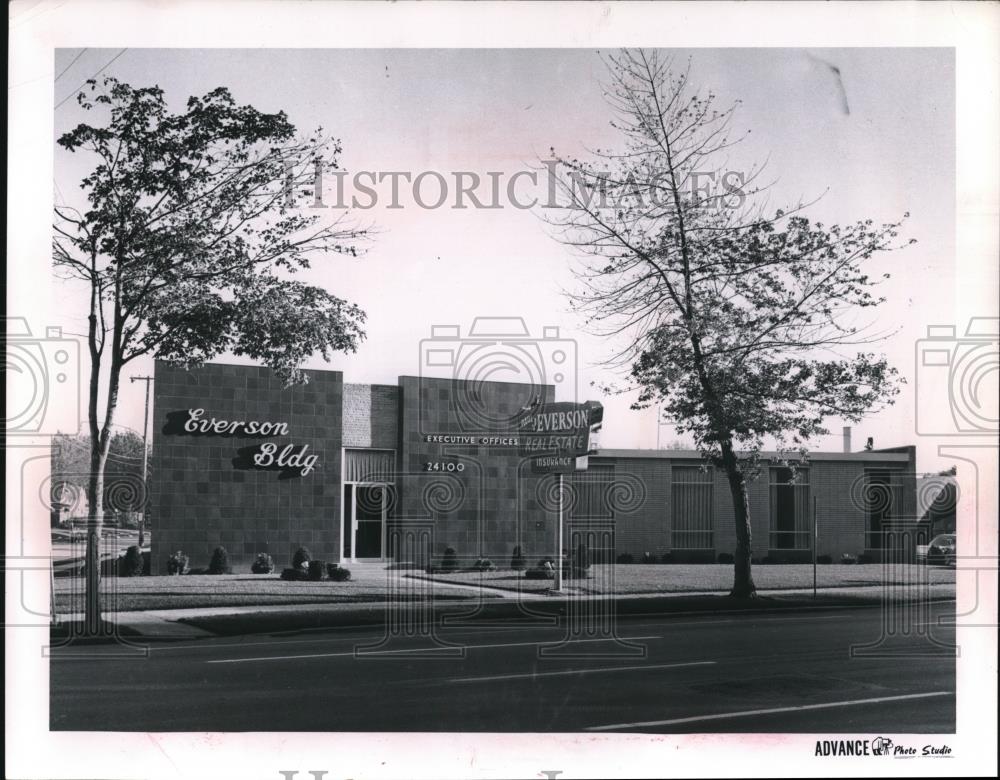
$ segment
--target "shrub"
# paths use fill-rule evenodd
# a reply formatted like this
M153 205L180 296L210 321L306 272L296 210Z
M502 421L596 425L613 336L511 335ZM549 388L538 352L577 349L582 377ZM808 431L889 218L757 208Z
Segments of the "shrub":
M252 574L268 574L274 571L275 566L272 557L266 553L258 553L251 567Z
M589 551L585 544L580 543L575 551L570 566L570 576L577 578L586 578L591 565Z
M308 567L306 570L306 575L312 580L319 580L323 579L323 572L326 571L326 561L309 561Z
M526 569L526 563L523 555L521 546L519 545L514 547L512 554L510 568L516 571L521 571Z
M280 576L280 579L290 581L294 581L305 580L308 575L302 568L284 568Z
M525 572L526 579L554 579L555 573L554 565L551 559L540 561L538 566Z
M670 564L674 563L673 553L667 552L662 555L660 559L660 563L665 564Z
M308 563L307 576L309 580L314 581L322 580L326 565L324 561L314 560L310 560Z
M292 568L306 568L308 563L311 559L311 553L306 547L299 547L294 553L292 561Z
M619 564L630 564L634 563L634 558L631 554L627 553L623 553L616 556L615 562Z
M142 552L142 576L149 576L151 573L151 551L147 550Z
M350 570L342 567L335 563L329 563L326 568L330 580L340 582L351 580L351 575Z
M143 570L143 558L141 550L136 544L128 548L122 560L121 572L123 576L132 577L142 576Z
M764 556L760 561L760 565L769 565L775 563L775 560L768 556Z
M188 573L189 558L181 551L177 551L167 559L167 573L170 575L182 575Z
M827 555L819 555L816 560L818 564L832 564L832 560L831 556Z
M857 561L860 564L870 564L876 562L874 556L867 554L862 554L858 556Z
M225 547L219 546L214 549L208 568L208 574L217 575L232 573L228 563L228 555Z
M124 557L120 556L115 558L105 558L100 560L100 572L103 577L111 577L124 576ZM87 567L84 564L84 573Z
M647 564L652 564L657 562L656 556L651 553L647 551L643 553L642 563Z
M451 547L447 547L444 552L441 567L444 571L455 571L458 567L458 561L456 551Z
M734 564L734 558L733 554L729 553L720 553L718 556L718 563L723 564Z
M851 554L847 553L843 553L841 557L841 564L857 564L857 557Z

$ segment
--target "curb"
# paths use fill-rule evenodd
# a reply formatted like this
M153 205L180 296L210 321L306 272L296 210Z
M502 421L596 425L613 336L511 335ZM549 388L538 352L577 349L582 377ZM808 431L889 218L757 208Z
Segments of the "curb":
M270 608L246 607L207 614L185 615L179 610L155 619L129 620L123 612L117 624L138 633L143 639L164 640L207 638L218 636L291 633L332 629L386 626L403 618L408 626L415 620L424 620L441 627L502 627L517 623L549 624L567 616L569 604L577 604L587 611L587 604L595 601L551 597L541 600L492 600L471 605L467 602L413 602L402 604L375 603L360 608L356 605L331 607L301 604L297 610L287 606ZM860 594L821 594L817 597L759 595L754 599L732 599L726 595L697 595L621 598L615 600L615 614L621 618L685 615L695 616L785 612L798 613L836 609L878 608L883 602L879 596ZM930 595L924 603L954 602L954 595ZM423 616L411 617L416 609L425 612Z

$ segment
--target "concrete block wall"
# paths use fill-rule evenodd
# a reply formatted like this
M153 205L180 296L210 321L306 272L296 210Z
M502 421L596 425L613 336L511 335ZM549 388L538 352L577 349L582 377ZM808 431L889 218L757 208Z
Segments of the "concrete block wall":
M342 373L330 371L308 371L309 383L286 388L268 368L209 364L189 372L157 361L155 369L154 400L152 413L153 443L150 497L154 525L151 532L151 574L166 573L166 558L179 549L189 556L192 568L207 567L214 547L225 546L234 572L247 572L257 552L269 552L279 566L287 566L296 547L307 546L315 558L336 561L339 557ZM288 423L288 436L257 438L238 435L183 435L163 433L168 414L194 408L205 409L204 418L231 421L264 421ZM265 441L277 444L279 453L288 443L318 456L315 468L309 475L280 478L278 472L236 467L233 461L241 448L254 447Z
M518 383L488 382L477 383L421 377L399 377L401 415L400 470L397 481L399 500L398 518L432 517L434 521L432 558L439 559L446 547L453 547L461 560L470 563L479 557L490 557L496 564L508 563L513 547L519 543L530 564L536 558L553 553L555 542L554 513L547 510L546 492L540 489L538 476L531 473L529 462L520 457L516 446L428 443L426 435L494 436L503 432L503 420L511 420L531 399L529 386ZM462 471L428 471L426 463L462 465ZM542 401L550 401L555 389L547 385ZM486 409L494 421L477 419L477 414Z

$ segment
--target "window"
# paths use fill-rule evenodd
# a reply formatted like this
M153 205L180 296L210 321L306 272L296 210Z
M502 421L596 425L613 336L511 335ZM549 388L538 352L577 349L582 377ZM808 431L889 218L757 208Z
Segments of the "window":
M901 475L899 471L885 470L866 470L863 500L866 516L866 549L880 550L887 546L886 542L892 529L891 521L899 517L902 510L902 490Z
M697 550L714 549L713 532L712 497L713 475L711 470L704 471L698 466L673 466L672 471L672 479L671 548L677 550Z
M615 563L615 543L614 508L610 492L614 484L615 470L613 466L592 464L586 472L574 472L567 478L573 491L572 506L564 540L566 550L572 555L577 554L581 547L586 548L590 563Z
M344 449L343 482L376 483L393 483L395 453L391 450L359 449Z
M809 470L798 470L793 482L792 470L788 468L771 468L770 473L770 530L769 547L773 550L807 550L811 548L812 530L809 482Z

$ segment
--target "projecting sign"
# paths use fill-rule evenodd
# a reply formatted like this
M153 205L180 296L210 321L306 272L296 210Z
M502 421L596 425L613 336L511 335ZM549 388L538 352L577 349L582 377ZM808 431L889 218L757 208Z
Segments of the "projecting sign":
M537 473L568 473L587 468L586 456L590 453L590 433L599 428L603 420L603 406L597 402L589 401L583 404L567 403L542 404L526 410L519 420L519 451L522 456L532 457L532 470Z

